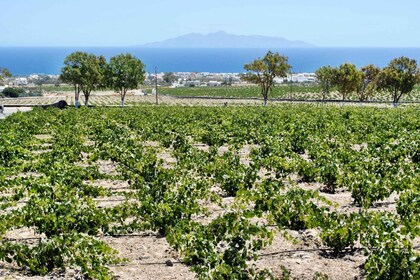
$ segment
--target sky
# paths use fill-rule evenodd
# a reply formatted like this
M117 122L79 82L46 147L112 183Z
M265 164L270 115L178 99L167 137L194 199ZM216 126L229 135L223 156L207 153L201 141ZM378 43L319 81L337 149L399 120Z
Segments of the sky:
M99 46L134 46L167 39L190 33L209 33L219 31L240 35L263 35L281 37L291 40L301 40L320 47L420 47L420 0L354 0L350 1L330 0L301 0L297 1L267 0L131 0L0 0L0 46L5 47L23 46L27 47L40 46L94 47Z

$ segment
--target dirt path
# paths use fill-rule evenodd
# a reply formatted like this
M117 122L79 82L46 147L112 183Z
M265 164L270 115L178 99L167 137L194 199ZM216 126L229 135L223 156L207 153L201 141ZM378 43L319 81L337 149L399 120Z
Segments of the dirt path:
M4 119L8 116L14 113L19 112L19 111L24 112L32 110L32 107L5 107L3 113L0 113L0 119Z

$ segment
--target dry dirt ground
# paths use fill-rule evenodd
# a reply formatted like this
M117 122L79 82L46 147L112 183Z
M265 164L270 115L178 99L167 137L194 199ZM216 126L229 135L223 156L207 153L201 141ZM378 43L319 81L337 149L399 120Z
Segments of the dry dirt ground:
M191 98L169 97L171 96L158 95L158 104L192 106L221 106L244 105L257 105L261 106L263 103L262 99L221 99ZM32 106L39 105L51 104L64 99L69 105L74 105L74 93L70 92L51 92L49 93L44 93L42 97L9 98L4 98L3 103L7 106L21 106L28 105ZM98 92L93 92L90 97L89 104L95 106L118 106L122 103L119 94L112 91L100 91ZM141 96L128 92L124 103L128 106L145 103L156 104L156 95L145 95ZM354 103L347 103L336 102L337 105L374 106L389 107L393 106L389 104L378 104L370 103L366 104ZM284 101L269 101L269 104L273 104L284 103ZM80 100L81 104L84 104L84 100L81 95Z

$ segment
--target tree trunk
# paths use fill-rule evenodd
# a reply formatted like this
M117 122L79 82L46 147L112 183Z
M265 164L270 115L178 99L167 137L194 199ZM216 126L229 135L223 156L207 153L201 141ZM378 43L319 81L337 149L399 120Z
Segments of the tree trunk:
M267 105L268 97L269 90L267 85L263 85L265 86L262 89L262 93L264 101L264 108Z
M264 101L264 106L263 104L264 108L267 104L268 96L268 92L266 88L264 88L262 93Z
M398 102L399 100L397 90L394 90L394 100L393 104L396 109L398 106Z
M80 107L79 98L80 92L77 85L75 85L75 107L78 108Z
M82 91L84 96L84 102L86 107L88 107L89 98L90 96L91 90L86 90L88 89Z
M80 107L79 97L78 94L76 98L75 96L75 107L78 108Z
M121 90L121 104L123 109L125 105L125 103L124 105L125 99L125 98L127 90L124 88Z

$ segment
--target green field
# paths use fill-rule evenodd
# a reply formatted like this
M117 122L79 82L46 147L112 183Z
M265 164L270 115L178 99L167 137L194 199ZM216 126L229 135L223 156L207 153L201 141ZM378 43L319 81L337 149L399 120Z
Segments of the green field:
M420 235L420 114L418 108L391 109L284 104L265 108L250 106L207 107L161 106L147 105L129 108L90 108L59 110L36 109L26 113L17 113L0 122L0 272L8 274L6 262L22 269L22 273L46 274L72 267L86 277L101 279L110 278L126 267L132 270L156 265L160 272L166 265L150 264L140 256L134 257L135 250L122 260L112 245L125 236L152 236L156 242L163 237L177 257L179 268L187 266L199 279L252 279L281 278L291 273L293 277L305 272L303 279L323 279L327 276L338 279L351 279L363 277L370 279L418 279L420 275L419 239ZM21 235L32 228L37 234L31 239L14 236L16 230ZM294 254L305 254L306 261L293 267ZM134 249L139 239L126 239L124 245Z
M209 97L246 98L261 98L260 88L257 86L227 86L223 87L187 87L173 88L161 87L158 89L159 93L174 96ZM322 100L321 88L318 86L305 86L297 84L279 85L274 87L269 97L275 99L309 100ZM403 96L402 101L420 101L420 88L418 85L409 95ZM376 101L392 101L391 94L386 92L378 92L369 100ZM331 99L340 100L341 98L340 94L333 89L331 93L326 95L326 99ZM354 94L350 96L350 100L358 100L356 95ZM148 87L145 91L152 91Z
M246 98L261 98L260 88L257 86L227 86L223 87L191 87L169 88L160 87L159 92L162 94L166 94L174 96L215 97L223 97ZM321 89L317 86L308 86L294 85L290 86L286 85L283 85L274 87L270 98L289 98L293 97L306 98L313 98L319 95Z

